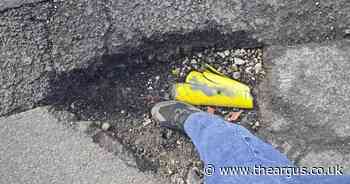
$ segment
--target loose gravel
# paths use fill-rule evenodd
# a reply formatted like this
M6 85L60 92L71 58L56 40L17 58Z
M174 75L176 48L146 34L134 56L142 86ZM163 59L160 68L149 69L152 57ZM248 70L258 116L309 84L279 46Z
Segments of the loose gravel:
M150 110L155 103L170 99L170 87L177 82L183 82L187 74L193 70L199 70L205 63L210 65L222 73L246 84L252 89L253 97L258 93L256 88L259 82L265 75L262 58L262 48L252 49L227 49L223 50L209 49L179 57L171 61L161 61L140 63L131 67L123 65L112 70L101 73L91 79L78 80L76 90L72 89L71 99L67 100L66 109L78 115L80 119L97 122L92 126L109 132L134 154L139 169L143 171L152 171L164 177L169 178L172 183L184 183L189 170L194 167L200 170L203 166L193 145L189 139L176 132L161 128L158 123L152 120L150 116ZM240 124L254 131L258 130L261 125L257 108L250 110L244 110L236 123ZM215 113L226 118L230 112L236 112L240 110L236 108L217 108ZM204 111L207 107L201 106Z

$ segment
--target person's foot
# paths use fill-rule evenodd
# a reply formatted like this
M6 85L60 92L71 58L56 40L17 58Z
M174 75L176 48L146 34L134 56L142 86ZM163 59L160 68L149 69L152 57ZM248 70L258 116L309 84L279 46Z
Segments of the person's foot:
M193 113L197 112L201 112L201 110L194 107L188 104L176 101L166 101L158 103L152 108L151 112L153 119L154 119L159 122L161 127L163 127L179 131L185 134L184 127L185 120Z

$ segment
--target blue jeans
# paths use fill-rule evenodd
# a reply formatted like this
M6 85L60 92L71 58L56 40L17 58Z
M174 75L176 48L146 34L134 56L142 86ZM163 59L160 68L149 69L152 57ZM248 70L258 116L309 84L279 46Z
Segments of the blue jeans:
M350 176L301 176L293 173L291 169L295 168L293 164L285 156L268 144L259 139L242 126L226 122L220 117L203 112L199 112L191 115L185 122L185 130L187 134L191 139L199 153L201 159L205 165L205 183L210 184L285 184L291 183L296 184L300 183L304 184L350 184ZM279 173L279 176L273 173Z

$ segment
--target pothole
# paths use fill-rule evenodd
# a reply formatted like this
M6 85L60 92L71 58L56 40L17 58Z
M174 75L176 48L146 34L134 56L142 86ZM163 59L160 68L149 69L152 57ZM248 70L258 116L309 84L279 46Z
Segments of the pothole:
M170 99L170 87L177 82L183 82L187 74L192 70L198 70L205 62L227 76L246 84L251 88L255 100L258 93L257 86L265 74L263 66L261 44L250 38L246 32L239 32L223 35L213 28L208 31L191 33L184 35L168 35L154 41L147 41L135 48L127 48L124 54L107 55L99 62L92 64L87 68L74 70L67 73L53 74L51 78L52 93L41 104L53 104L57 107L72 112L81 120L95 122L94 128L102 128L100 124L107 123L111 125L107 133L120 142L135 158L138 168L142 171L151 171L169 179L174 183L183 183L189 168L194 167L202 168L202 164L196 151L191 141L179 133L160 128L159 124L151 120L150 111L155 103ZM253 131L257 131L261 125L259 119L259 111L256 102L253 110L244 110L237 122ZM241 110L233 108L216 108L216 114L225 117L231 112L235 112ZM208 107L199 107L206 111Z
M182 82L187 74L193 70L198 70L201 65L205 63L210 65L227 76L247 84L251 89L254 97L257 93L256 87L265 74L262 64L262 48L240 49L217 49L212 48L179 57L169 62L156 61L136 64L130 66L122 64L116 65L112 69L104 70L92 75L77 71L73 76L81 76L68 79L76 85L70 90L69 98L64 100L62 107L76 114L80 119L101 122L106 122L110 124L109 132L126 147L131 150L138 161L138 167L143 171L152 171L173 181L184 179L189 168L194 167L202 168L202 164L194 147L190 140L177 132L160 128L156 122L150 120L150 110L156 102L170 99L170 87L177 82ZM260 127L258 109L256 105L253 110L244 110L237 123L255 131ZM216 108L216 114L225 117L230 112L234 112L240 110L233 108ZM205 111L207 107L200 107Z

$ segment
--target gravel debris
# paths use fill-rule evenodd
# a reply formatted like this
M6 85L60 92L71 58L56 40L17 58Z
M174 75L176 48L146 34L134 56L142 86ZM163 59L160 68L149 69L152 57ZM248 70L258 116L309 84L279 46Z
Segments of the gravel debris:
M229 50L225 50L224 53L227 58L230 54L231 54Z
M344 33L347 35L350 35L350 29L345 29Z
M235 79L248 85L253 89L257 86L258 82L264 77L264 73L262 57L262 49L235 49L219 51L212 49L208 49L202 52L181 58L175 61L171 62L170 66L171 68L169 73L171 76L171 80L168 76L169 85L176 82L183 82L188 73L193 70L200 70L204 64L209 64L220 72L229 77ZM201 163L195 152L191 152L188 156L189 150L193 149L191 142L175 132L167 130L165 130L164 137L168 143L173 142L175 148L170 153L176 153L175 159L174 156L160 158L160 162L168 162L159 168L160 170L164 167L164 171L159 171L166 176L171 176L171 180L176 183L181 183L186 177L186 172L183 172L183 168L189 165L195 165L195 163ZM241 115L240 119L245 120L241 124L254 131L256 131L261 126L258 120L257 111L256 108L252 110L244 110ZM216 107L215 114L226 117L232 112L238 112L240 109L232 108L226 108ZM201 107L200 108L206 112L207 107ZM173 164L176 159L177 164ZM167 161L167 159L171 159L171 161ZM200 168L201 165L196 164ZM177 177L183 177L180 179Z
M350 39L350 27L349 29L345 29L344 32L344 38L349 39Z
M169 99L169 87L176 82L183 82L188 73L193 70L200 70L205 64L209 64L223 74L246 84L253 89L253 97L255 90L254 90L258 83L264 76L265 72L263 68L262 54L262 50L258 48L259 49L235 49L219 51L212 49L208 49L202 52L180 58L174 61L170 62L170 69L168 74L164 73L161 78L168 82L165 88L162 85L158 86L151 85L155 91L160 91L163 93L164 99ZM193 152L194 147L190 141L177 133L169 130L161 130L166 147L172 147L171 151L166 152L166 156L158 157L160 163L167 163L165 164L160 164L158 172L162 175L171 178L172 183L182 183L186 176L187 172L184 172L184 168L186 168L190 165L195 165L198 167L202 167L201 163L197 154L194 150ZM245 126L253 131L257 131L261 126L258 120L257 106L254 110L243 110L240 118L243 122L236 122ZM239 109L233 108L226 108L216 107L215 114L228 117L230 113L239 111ZM155 125L148 121L147 124L149 129L154 128ZM199 106L202 110L206 111L207 107ZM150 151L152 153L157 144L155 144ZM155 143L151 142L146 143L151 145ZM164 149L160 148L159 152ZM157 155L157 151L153 154Z
M225 58L226 56L224 52L218 52L217 55L218 55L222 58Z
M111 125L109 123L105 122L104 122L101 127L102 129L102 130L106 131L110 129Z
M259 74L262 70L262 64L261 63L257 63L255 66L255 73Z
M234 72L232 76L233 79L239 80L241 76L241 73L239 72Z
M205 64L208 64L223 74L229 77L248 85L252 90L253 97L256 97L258 91L256 87L265 75L262 58L262 49L258 48L248 49L217 49L211 48L198 52L189 52L171 60L157 61L153 61L148 64L138 64L134 67L114 69L100 77L101 80L93 82L87 90L79 91L78 96L67 104L69 110L73 111L83 120L99 121L103 123L95 127L100 127L104 130L109 132L128 149L132 152L138 161L138 168L142 171L152 171L174 182L183 183L186 179L188 171L191 167L203 168L203 163L200 161L199 156L192 142L186 137L179 133L166 129L160 127L159 123L152 121L150 115L150 110L154 104L160 101L169 100L171 87L175 83L180 82L184 82L187 74L193 70L201 70ZM251 110L244 110L238 119L234 122L246 127L253 131L257 131L263 125L259 122L258 107ZM237 112L242 109L232 108L215 107L215 114L226 118L232 112ZM207 111L207 106L199 106L198 108Z
M246 63L246 61L242 59L238 58L234 58L234 63L237 65L242 65Z
M152 121L148 115L149 114L144 114L144 117L143 126L147 126L152 123Z

